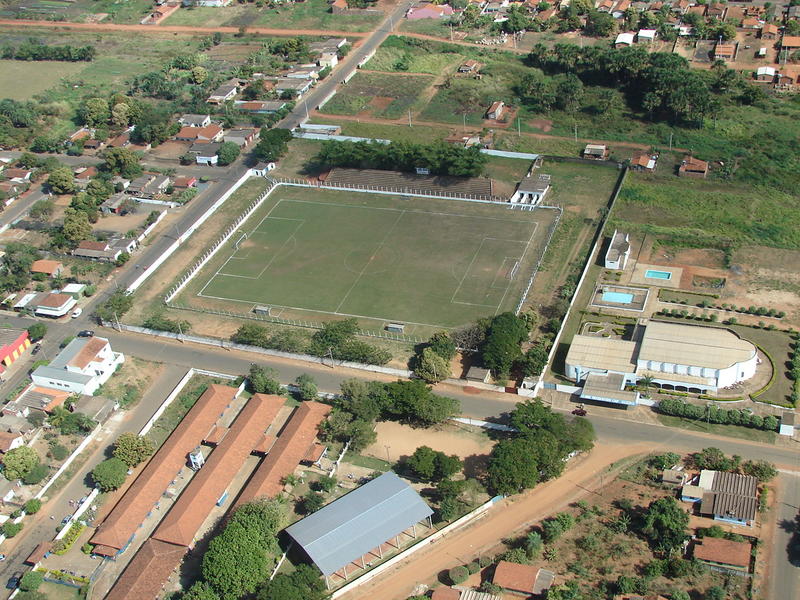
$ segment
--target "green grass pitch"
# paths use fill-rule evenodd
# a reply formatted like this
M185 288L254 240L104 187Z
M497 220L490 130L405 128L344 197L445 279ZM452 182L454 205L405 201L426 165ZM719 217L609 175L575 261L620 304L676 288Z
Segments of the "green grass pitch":
M219 253L222 258L199 274L199 297L215 303L234 303L247 311L258 305L270 306L274 316L319 313L450 328L515 307L538 258L541 229L533 213L454 201L399 198L363 193L347 193L295 188L281 188L272 193L275 200L244 224Z

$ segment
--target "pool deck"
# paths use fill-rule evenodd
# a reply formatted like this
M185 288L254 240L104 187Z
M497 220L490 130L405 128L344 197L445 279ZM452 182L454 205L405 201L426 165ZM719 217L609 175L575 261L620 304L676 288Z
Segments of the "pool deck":
M679 289L683 271L681 267L668 267L643 263L636 263L630 278L630 283L634 284L667 288ZM669 279L650 278L645 275L648 270L653 271L669 272L673 276Z

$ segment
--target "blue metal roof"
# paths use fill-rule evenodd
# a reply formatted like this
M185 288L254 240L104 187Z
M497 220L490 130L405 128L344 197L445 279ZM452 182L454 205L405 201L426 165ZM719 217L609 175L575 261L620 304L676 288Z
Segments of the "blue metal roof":
M387 472L290 526L285 530L304 550L325 576L330 575L417 523L432 515L433 511L416 492L393 472Z

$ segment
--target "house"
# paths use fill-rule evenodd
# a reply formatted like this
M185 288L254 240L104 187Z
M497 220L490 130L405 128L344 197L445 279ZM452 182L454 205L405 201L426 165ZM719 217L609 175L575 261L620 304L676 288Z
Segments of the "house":
M465 379L469 381L487 383L490 379L491 373L489 369L484 368L476 366L471 366L466 375Z
M291 79L310 79L317 80L319 77L320 68L315 66L313 67L299 67L293 68L284 73L283 77Z
M495 101L488 109L486 113L486 118L493 120L500 120L503 116L505 112L506 108L504 101Z
M260 177L265 177L268 173L276 168L276 164L273 162L265 163L267 162L258 162L251 170L253 176Z
M3 171L4 177L8 180L15 183L27 183L31 181L33 171L29 169L19 168L8 168Z
M313 80L309 79L280 78L276 82L274 90L280 94L289 93L299 97L310 89L313 84Z
M583 158L594 160L607 160L609 156L609 148L605 145L587 144L582 154Z
M471 59L465 62L459 66L458 71L460 73L472 73L477 71L481 64L476 61Z
M108 142L108 148L119 148L126 147L130 145L130 132L126 131L118 135Z
M286 107L286 102L282 101L235 101L234 105L236 109L255 114L270 114L275 113Z
M435 5L428 3L424 3L409 9L406 14L406 18L410 20L433 19L440 19L452 16L454 12L453 8L446 4Z
M644 171L651 172L655 169L659 155L658 153L640 152L633 155L630 161L630 169L637 171Z
M334 0L331 3L331 14L346 14L349 10L349 6L346 0Z
M789 6L786 11L786 21L795 20L800 20L800 5L796 5L794 6Z
M223 129L219 124L210 124L203 127L183 126L175 136L176 140L180 141L203 142L217 142L221 140L224 134Z
M90 129L84 127L79 129L69 136L65 143L67 146L71 146L78 142L82 142L86 140L91 138L94 132Z
M5 454L11 450L25 445L25 438L22 433L10 431L0 431L0 453Z
M709 163L705 161L696 158L690 155L685 155L678 170L678 176L683 177L706 178L709 170Z
M74 181L76 186L83 189L87 186L90 180L98 174L97 168L93 166L87 167L80 167L74 170Z
M535 16L534 19L539 22L546 22L558 15L558 11L554 8L550 8L543 11L538 11ZM538 2L535 4L538 6Z
M713 519L737 525L750 526L755 519L758 505L757 479L753 476L727 472L703 470L700 475L699 485L704 491L700 505L699 511L701 515L713 517Z
M736 59L738 48L738 44L735 42L728 43L724 42L717 42L715 46L713 55L715 60L730 61L735 61Z
M509 592L526 596L534 595L538 596L544 594L552 585L556 575L550 571L530 565L523 565L502 560L497 564L492 580L494 584Z
M338 52L334 51L325 51L318 55L316 59L317 64L324 69L325 68L333 69L339 62L339 57Z
M600 0L597 4L596 8L597 12L610 13L612 8L613 8L614 4L613 0Z
M666 390L694 393L711 393L754 377L758 363L758 352L753 344L741 338L733 331L720 327L708 327L652 320L647 322L641 335L632 341L579 334L575 336L566 357L566 375L579 383L591 374L601 377L619 376L626 384L634 384L645 376L652 378L652 384Z
M7 205L14 201L17 197L20 194L24 191L24 187L18 183L7 181L0 181L0 192L6 193L6 199L4 203Z
M50 293L40 300L39 299L35 309L35 314L39 316L45 316L57 318L67 314L77 305L77 301L71 295L58 293Z
M625 13L631 5L631 0L619 0L616 5L612 8L611 15L616 19L622 19L625 15Z
M84 150L98 151L106 146L106 142L101 140L91 139L84 142Z
M195 187L197 186L197 178L192 176L180 176L175 178L172 185L176 189L185 189Z
M338 52L342 47L348 43L347 38L329 38L324 40L312 42L308 44L309 51L312 53L319 53L329 51L333 51Z
M211 124L211 119L210 115L188 114L184 114L178 119L178 123L184 127L188 127L201 128L206 127Z
M257 134L257 130L252 128L233 128L224 135L223 142L231 142L236 144L241 147L245 147L252 143Z
M763 66L758 68L754 74L755 80L759 82L773 83L778 72L774 67L767 66Z
M134 203L130 195L123 192L118 192L110 197L101 204L99 208L102 213L107 214L123 215L129 212Z
M10 367L22 354L31 344L27 330L14 329L11 328L7 329L0 329L0 373L4 372L6 367Z
M533 205L537 205L541 203L550 189L550 176L545 174L541 174L537 177L533 177L530 174L519 183L517 188L510 200L513 203L521 203Z
M762 21L755 17L747 17L742 20L741 25L742 29L760 29L762 25Z
M209 166L216 166L218 163L218 154L221 144L217 143L195 143L189 148L188 153L194 155L196 164L199 164Z
M442 587L434 588L429 600L502 600L501 596L484 592L480 592L470 588L456 587Z
M634 44L635 34L631 32L623 32L618 34L615 40L614 45L615 48L621 48L631 46Z
M87 338L75 338L47 365L37 367L30 376L36 386L85 395L91 395L110 378L120 364L124 363L124 354L113 352L109 340L96 336Z
M800 49L800 36L790 36L784 35L781 41L781 49L790 51Z
M619 270L624 270L627 264L631 249L629 241L629 234L615 230L613 234L604 258L604 266L606 269Z
M751 543L743 541L735 541L722 538L705 537L695 541L693 545L693 555L695 559L705 564L714 570L742 574L749 574L751 559Z
M794 89L800 77L800 70L795 66L784 66L784 71L776 74L775 89L782 91L790 90Z
M33 262L30 269L31 273L42 273L50 277L59 277L64 271L63 265L58 261L46 259L41 259Z
M171 181L168 176L149 173L145 174L133 180L124 192L130 196L143 199L151 199L159 195L164 194L169 186Z
M640 29L637 35L637 42L642 43L650 44L654 42L657 36L657 30L653 29Z
M778 26L771 23L767 23L762 26L760 33L760 38L767 40L776 40L779 34L779 30Z
M206 102L212 104L221 104L234 98L238 92L238 84L228 83L220 86L213 91L211 95L207 98Z
M71 295L77 300L81 298L85 289L87 288L86 284L76 283L69 283L62 287L60 291L62 293Z
M116 261L123 252L129 254L136 248L137 244L136 240L131 238L120 238L105 242L99 241L83 241L79 243L77 248L72 251L72 255L80 257L110 262Z
M711 19L711 18L720 20L724 20L726 15L727 7L725 4L717 3L711 3L707 9L706 16Z
M206 7L211 7L215 8L228 6L232 0L182 0L183 6Z

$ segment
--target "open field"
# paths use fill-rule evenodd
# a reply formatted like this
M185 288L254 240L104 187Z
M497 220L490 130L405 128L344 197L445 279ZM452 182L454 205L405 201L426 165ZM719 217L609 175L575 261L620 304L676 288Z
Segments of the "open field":
M496 206L311 189L282 187L275 191L258 212L253 216L184 291L179 300L197 306L248 313L256 305L272 306L272 316L291 318L353 316L373 321L399 321L423 326L452 327L515 308L543 246L552 211L514 212Z
M360 15L333 15L326 0L308 0L301 3L291 3L273 8L260 8L252 4L235 4L220 8L182 8L166 19L164 24L171 25L219 26L261 26L285 29L323 29L358 32L369 31L379 23L383 17L381 13L375 13Z
M147 0L35 0L31 2L23 0L12 0L5 4L0 14L4 18L29 18L44 19L57 17L69 21L82 22L92 20L103 14L102 21L107 22L135 24L140 22L142 18L151 12L153 5Z
M346 84L341 87L338 92L322 109L323 113L355 116L362 113L369 116L388 119L395 119L404 116L407 110L417 108L420 102L420 96L432 83L433 77L422 75L399 75L359 72Z
M35 62L12 60L0 60L0 98L9 98L17 100L26 100L50 88L63 78L72 76L82 72L86 67L86 63L68 63L52 61L41 61Z

